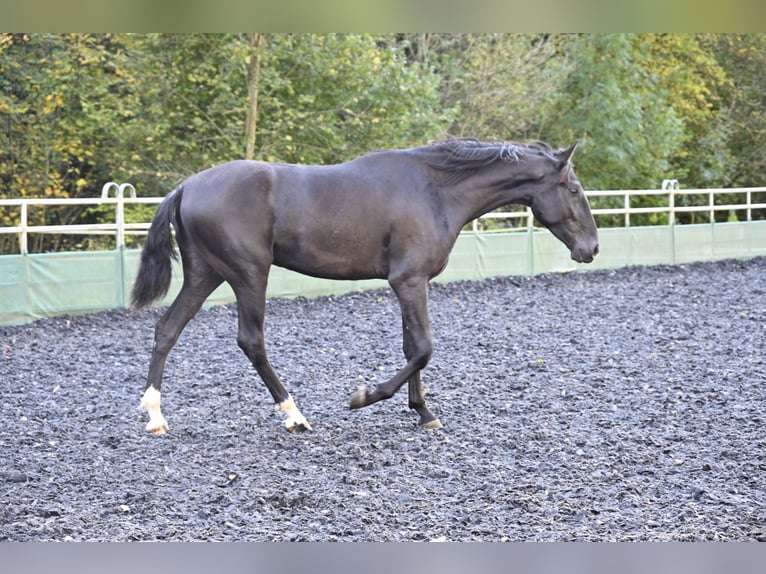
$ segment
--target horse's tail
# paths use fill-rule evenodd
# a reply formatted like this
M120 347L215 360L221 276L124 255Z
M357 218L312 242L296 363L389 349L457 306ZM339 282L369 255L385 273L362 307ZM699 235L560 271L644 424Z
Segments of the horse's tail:
M131 295L131 306L135 309L140 309L165 296L170 288L172 272L171 259L177 259L178 255L173 247L170 223L174 225L177 233L181 233L180 217L178 211L182 196L183 188L179 186L166 196L160 205L152 221L141 255L139 270L134 283Z

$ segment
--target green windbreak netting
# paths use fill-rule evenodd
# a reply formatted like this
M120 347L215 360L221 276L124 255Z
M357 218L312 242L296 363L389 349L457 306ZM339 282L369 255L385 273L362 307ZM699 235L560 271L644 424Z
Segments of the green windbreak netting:
M766 255L766 221L752 222L600 229L600 254L591 265L576 264L570 259L568 250L547 231L465 235L459 237L445 270L436 280L442 282L468 279L475 280L504 275L529 275L541 273L617 268L629 265L671 264ZM22 324L47 316L93 312L127 305L131 286L138 267L140 252L119 250L103 252L72 252L66 253L0 256L0 325ZM313 278L274 267L270 275L268 295L312 297L385 286L386 281L332 281ZM208 304L226 303L235 300L231 290L225 283L209 297ZM171 291L159 305L169 305L180 287L182 279L180 268L176 263Z

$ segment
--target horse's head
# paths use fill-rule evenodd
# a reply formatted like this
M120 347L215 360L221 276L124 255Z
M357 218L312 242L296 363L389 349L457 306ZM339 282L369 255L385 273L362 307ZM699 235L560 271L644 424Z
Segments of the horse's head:
M586 196L570 161L575 149L576 144L565 150L553 153L553 164L547 167L546 174L541 181L542 185L532 197L530 206L535 217L569 248L573 261L591 263L599 250L597 228Z

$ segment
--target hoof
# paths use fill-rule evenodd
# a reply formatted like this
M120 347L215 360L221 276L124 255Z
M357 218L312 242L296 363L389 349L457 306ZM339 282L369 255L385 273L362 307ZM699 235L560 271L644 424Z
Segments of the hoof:
M430 430L441 428L443 428L442 424L438 418L435 418L426 422L420 422L419 425L420 427L425 429Z
M286 424L287 431L293 434L299 434L308 431L314 431L310 425L307 421L305 421L301 423L295 423L289 426Z
M292 433L300 433L308 430L312 430L311 426L295 404L292 396L288 395L288 398L284 401L276 405L277 410L286 414L286 418L284 422L285 428Z
M146 426L146 431L151 434L158 435L163 435L167 433L169 429L166 421L158 422L154 422L150 421Z
M367 402L367 394L368 390L366 386L362 385L357 388L352 395L349 407L351 409L357 409L366 406Z
M165 434L168 430L168 424L160 409L161 395L159 391L152 387L148 387L145 392L141 400L141 407L145 409L149 415L149 421L146 426L146 431L151 434L160 435Z

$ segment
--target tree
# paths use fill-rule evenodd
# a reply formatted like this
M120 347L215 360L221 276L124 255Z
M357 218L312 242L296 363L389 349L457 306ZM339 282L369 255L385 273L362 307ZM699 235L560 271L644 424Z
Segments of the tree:
M101 185L120 169L122 127L133 118L135 101L131 97L130 83L122 74L122 52L117 38L111 35L69 34L3 34L0 43L0 175L0 197L86 197L96 195ZM30 224L67 224L81 216L83 207L41 209L31 213ZM37 237L33 249L58 249L55 237ZM4 217L19 220L17 215L6 213Z
M460 106L460 113L450 127L451 132L457 136L489 140L513 140L522 141L540 138L545 129L547 121L572 64L562 53L563 36L542 34L470 34L442 37L442 44L438 50L443 54L442 63L444 78L443 88L445 106Z
M721 99L726 121L725 126L728 138L728 149L727 160L731 167L727 183L734 186L763 186L766 169L766 157L763 152L766 135L766 77L763 72L766 67L766 34L712 34L704 37L703 42L715 56L718 62L725 72L727 81L719 84L718 95Z
M684 187L762 186L765 161L761 153L766 136L765 34L259 34L0 34L0 197L91 197L99 194L104 181L132 182L142 195L162 195L188 175L220 162L243 157L297 163L338 163L374 149L413 146L448 134L491 140L544 140L560 148L581 141L574 162L586 188L656 188L664 178L678 179ZM102 208L70 208L34 210L30 223L98 222L107 215ZM38 237L33 250L57 249L59 237ZM5 224L18 222L18 209L0 213ZM85 236L73 241L94 247L106 245ZM0 253L8 249L9 236L1 236Z
M303 34L270 35L268 48L262 63L262 90L260 100L261 121L259 154L262 159L309 163L333 163L350 159L367 151L385 147L408 147L438 136L445 131L453 118L455 110L441 106L439 87L440 78L419 64L407 61L403 46L392 37L346 34L311 35Z
M683 124L675 110L667 104L666 90L648 64L646 52L635 49L635 36L627 34L572 36L567 47L568 55L575 64L560 95L556 121L550 123L547 132L557 141L581 141L577 155L578 173L589 189L640 189L658 186L670 173L669 157L679 148L684 137Z
M711 50L705 48L702 36L688 34L645 34L637 37L636 49L643 51L646 56L644 65L656 77L667 106L671 107L682 123L684 136L680 146L669 155L669 175L683 183L687 187L725 186L732 174L730 153L726 146L729 133L721 91L728 83L727 75Z
M372 35L259 34L173 35L162 34L136 38L138 51L133 60L136 75L143 75L142 110L155 118L151 145L141 152L141 163L151 166L149 170L179 178L219 162L252 155L256 159L302 163L335 163L381 147L395 147L416 144L445 130L453 115L439 106L439 78L410 67L397 46L380 47Z
M248 105L245 123L246 141L246 148L245 159L253 159L255 154L258 111L258 100L260 85L260 64L261 60L260 47L263 38L263 34L259 33L248 34L251 46L247 79L248 95Z

